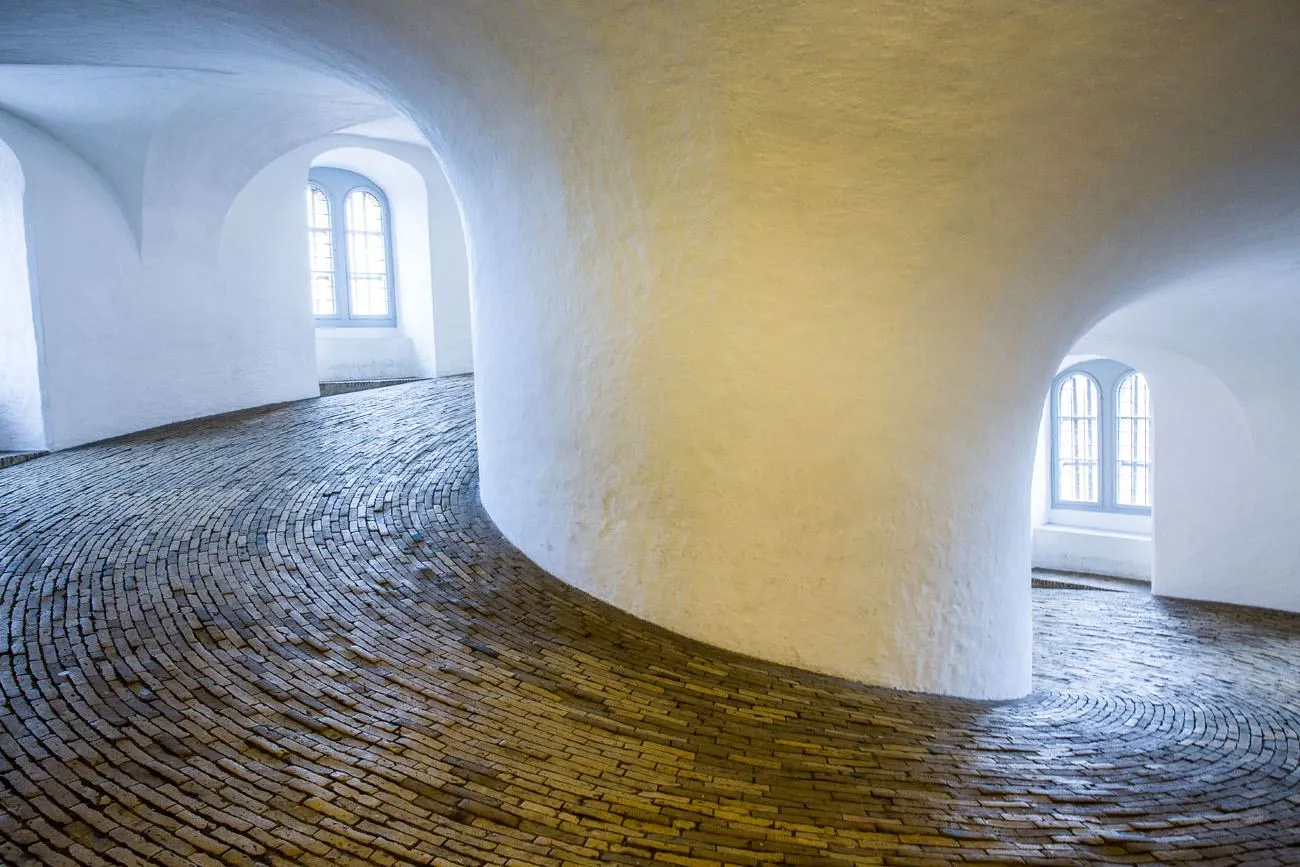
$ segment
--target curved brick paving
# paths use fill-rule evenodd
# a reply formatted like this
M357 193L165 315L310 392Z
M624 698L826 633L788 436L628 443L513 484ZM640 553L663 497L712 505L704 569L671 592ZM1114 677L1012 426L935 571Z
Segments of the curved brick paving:
M1257 611L1161 602L1130 594L1037 590L1037 691L1025 701L991 705L876 690L727 655L638 622L557 583L510 549L477 506L470 380L419 383L201 422L37 460L0 473L1 636L0 857L5 863L166 864L401 863L938 864L956 861L1253 864L1300 862L1300 618Z

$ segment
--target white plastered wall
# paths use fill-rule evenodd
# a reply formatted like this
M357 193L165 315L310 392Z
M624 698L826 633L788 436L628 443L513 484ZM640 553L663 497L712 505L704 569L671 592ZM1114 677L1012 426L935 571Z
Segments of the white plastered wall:
M1123 352L1148 373L1158 419L1154 429L1157 464L1155 478L1154 592L1159 595L1300 611L1300 483L1300 463L1296 462L1295 432L1300 429L1300 346L1293 337L1300 316L1300 263L1246 263L1116 312L1085 339L1090 350Z
M41 402L37 318L29 279L26 220L24 209L24 176L18 157L0 140L0 451L35 451L45 448L45 433Z
M8 115L0 114L0 135L19 157L26 177L27 246L31 280L40 317L41 383L44 399L46 446L56 449L149 426L154 417L149 407L132 408L130 395L140 383L130 381L130 370L152 368L134 328L150 320L139 295L141 271L134 238L115 199L97 174L70 151L40 131Z
M81 16L72 0L0 5L0 59L46 64L74 57L121 65L309 63L375 89L417 122L445 161L470 229L482 500L494 521L526 554L567 582L658 624L729 649L878 684L983 698L1019 696L1030 688L1030 463L1043 396L1057 362L1098 317L1170 276L1234 254L1272 214L1258 204L1263 190L1293 193L1300 114L1300 11L1288 0L1242 7L1203 3L1169 16L1160 4L1107 0L1087 4L833 3L566 2L551 4L336 0L322 16L319 4L254 0L135 0ZM1261 186L1207 185L1225 166L1262 163ZM1294 230L1265 241L1294 245Z
M262 249L273 251L280 267L245 277L259 294L274 295L292 305L292 330L297 334L310 334L317 381L380 379L453 375L473 371L467 242L456 198L434 154L425 146L355 135L329 135L292 150L265 166L240 194L226 221L225 235L243 234ZM311 313L302 198L309 170L313 164L348 169L371 178L384 190L392 210L397 326L393 328L315 328ZM242 271L249 260L247 251L235 248L222 252L230 271ZM274 195L277 206L264 208L258 203Z
M301 217L301 186L294 197L265 178L245 192L233 221L225 220L235 197L263 161L259 148L290 149L299 137L319 138L319 129L374 116L374 107L344 107L338 115L303 119L280 111L280 129L263 125L257 111L270 109L266 94L232 92L221 86L212 93L199 92L202 109L187 102L150 135L114 136L107 127L101 137L103 148L147 147L134 161L143 166L140 193L129 206L83 156L32 123L0 112L0 137L10 144L25 170L28 262L39 324L40 376L47 448L61 449L167 423L317 394L312 331L300 329L302 303L287 292L263 292L266 282L283 286L286 257L258 234L256 224L239 220L238 211L265 219ZM259 129L256 148L230 149L231 123ZM129 126L133 120L127 105L113 122ZM95 75L82 70L82 81L93 90ZM208 136L206 125L223 130Z
M6 376L18 383L6 405L21 407L26 433L9 437L9 446L65 448L165 423L317 395L316 340L307 292L302 193L308 159L292 170L267 156L292 152L306 141L323 142L321 132L388 112L369 103L324 102L314 115L297 112L294 93L245 92L224 86L190 87L191 97L172 112L139 118L159 125L151 132L76 138L80 148L102 143L96 164L140 166L137 195L122 199L117 188L132 181L132 172L118 172L116 187L83 155L31 123L0 112L0 137L11 143L26 176L25 225L32 305L6 321L26 334L5 335L5 353L16 353ZM454 197L440 171L437 208L424 200L422 175L407 167L413 182L402 189L421 189L403 244L423 250L423 279L417 257L407 256L410 296L402 299L425 351L419 374L470 369L467 254ZM440 230L448 229L446 213L453 214L455 238L437 240L451 252L434 285L428 270L431 215L437 212ZM433 292L440 287L445 295L447 341L441 356L434 353ZM93 91L95 72L82 70L79 78L64 71L55 80L61 88L83 80ZM126 104L112 121L131 127L133 106ZM6 296L16 291L23 276L16 266ZM257 135L241 148L235 127ZM112 148L145 147L144 154L115 153ZM438 161L427 151L427 163L436 169ZM0 101L7 80L0 74ZM138 98L149 103L148 88Z
M310 397L319 394L315 366L315 339L305 272L305 212L302 174L277 161L253 177L235 199L225 217L218 257L218 271L223 289L221 295L223 309L213 311L213 316L238 319L243 338L257 347L245 355L242 377L273 377L288 391L287 398Z

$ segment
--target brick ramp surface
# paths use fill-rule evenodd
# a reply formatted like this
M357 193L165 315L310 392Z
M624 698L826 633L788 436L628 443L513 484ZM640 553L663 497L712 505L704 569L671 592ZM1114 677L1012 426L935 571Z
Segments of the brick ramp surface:
M405 385L192 423L48 457L6 470L0 488L0 862L8 864L644 864L713 865L1195 863L1199 865L1300 863L1300 620L1283 614L1084 591L1036 590L1036 691L1021 702L986 704L874 689L727 654L654 628L564 586L517 554L477 505L471 380L463 378Z

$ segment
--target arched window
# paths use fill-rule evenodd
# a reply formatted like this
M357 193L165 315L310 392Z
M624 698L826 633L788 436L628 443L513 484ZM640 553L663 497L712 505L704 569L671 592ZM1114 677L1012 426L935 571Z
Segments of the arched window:
M392 237L387 200L380 188L363 175L336 168L315 168L310 172L308 190L308 224L313 312L320 326L391 326L397 324L392 268Z
M333 317L337 315L337 306L332 217L328 194L319 186L311 183L308 188L308 226L311 282L313 313L316 317Z
M1144 375L1133 370L1121 378L1116 390L1115 413L1116 425L1115 476L1115 499L1118 506L1151 507L1151 414L1149 390Z
M1052 392L1052 413L1053 505L1059 508L1144 513L1152 506L1152 417L1150 395L1144 375L1112 360L1101 359L1072 366L1057 377Z
M1063 502L1080 503L1098 503L1100 499L1099 463L1100 392L1095 380L1084 372L1069 374L1059 382L1056 391L1057 419L1057 457L1056 461L1057 499Z
M386 221L382 205L374 193L364 188L357 188L348 193L345 203L348 268L348 285L352 315L388 317L390 310Z

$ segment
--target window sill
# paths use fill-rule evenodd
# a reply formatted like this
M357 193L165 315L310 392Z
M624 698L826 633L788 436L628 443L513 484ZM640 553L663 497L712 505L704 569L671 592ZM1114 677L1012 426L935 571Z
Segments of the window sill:
M317 326L316 333L318 337L348 339L382 338L387 339L403 336L403 332L396 326L335 327L331 326Z
M1119 577L1139 581L1150 581L1152 574L1153 544L1151 537L1146 534L1107 529L1089 528L1048 523L1034 527L1031 542L1031 564L1034 568Z
M1153 527L1153 518L1151 513L1118 512L1101 509L1074 509L1054 507L1047 510L1043 523L1064 528L1075 528L1104 532L1114 532L1123 534L1150 535Z
M1151 541L1152 535L1148 532L1136 532L1054 523L1050 522L1041 525L1034 529L1049 532L1067 533L1098 537L1105 537L1138 541Z

